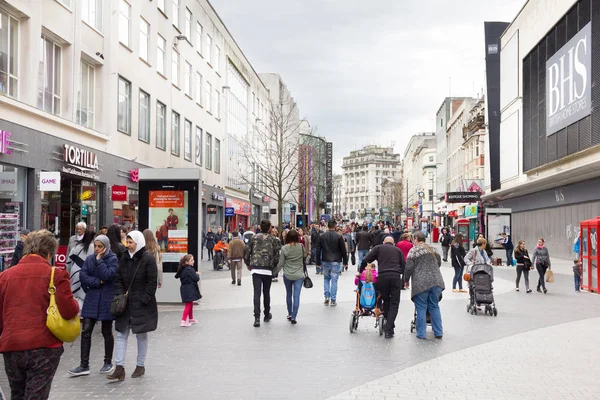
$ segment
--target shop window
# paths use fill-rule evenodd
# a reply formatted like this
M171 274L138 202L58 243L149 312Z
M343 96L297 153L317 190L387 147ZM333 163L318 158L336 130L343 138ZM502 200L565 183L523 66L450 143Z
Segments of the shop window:
M139 200L139 191L134 189L128 189L127 197L127 201L113 201L113 222L125 226L128 230L137 229L138 227L139 210L138 206Z
M3 165L0 164L0 271L10 266L12 256L16 243L19 239L19 233L21 229L26 228L33 229L24 225L26 220L26 196L27 178L26 169Z
M18 81L18 20L0 9L0 93L16 98L17 97Z
M40 37L39 60L39 73L37 107L42 110L55 115L60 115L61 109L61 70L62 50L60 46L44 36Z

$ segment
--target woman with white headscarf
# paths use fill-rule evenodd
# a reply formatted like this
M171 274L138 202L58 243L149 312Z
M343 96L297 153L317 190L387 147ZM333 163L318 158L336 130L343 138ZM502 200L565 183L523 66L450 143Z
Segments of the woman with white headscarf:
M117 332L115 361L116 365L115 371L106 377L110 380L118 380L123 381L125 377L125 371L124 367L128 336L130 331L136 334L138 350L136 368L131 378L138 378L145 374L144 364L148 348L148 338L147 333L156 330L158 321L158 312L155 294L157 289L157 265L155 259L145 248L145 240L142 233L136 230L128 233L126 239L128 252L120 260L115 281L115 295L121 295L128 292L127 305L122 315L116 317L115 328Z

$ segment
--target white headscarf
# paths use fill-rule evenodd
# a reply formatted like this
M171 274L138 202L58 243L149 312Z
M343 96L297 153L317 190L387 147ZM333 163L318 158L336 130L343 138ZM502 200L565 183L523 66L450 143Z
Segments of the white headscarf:
M136 230L135 230L128 232L127 237L129 237L137 244L136 248L134 252L128 251L128 252L131 258L132 257L140 250L146 245L145 239L141 231Z

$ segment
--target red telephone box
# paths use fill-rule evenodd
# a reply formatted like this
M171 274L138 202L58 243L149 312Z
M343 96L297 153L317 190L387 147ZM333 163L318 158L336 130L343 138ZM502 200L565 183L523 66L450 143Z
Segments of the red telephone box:
M580 244L580 255L583 263L582 288L591 292L599 293L600 270L598 268L600 261L600 253L597 247L598 244L597 239L598 232L600 231L600 216L594 219L583 221L580 224L581 239Z
M470 248L470 245L471 241L469 235L470 220L468 219L459 219L456 223L456 233L458 233L462 235L463 239L463 246L467 252Z

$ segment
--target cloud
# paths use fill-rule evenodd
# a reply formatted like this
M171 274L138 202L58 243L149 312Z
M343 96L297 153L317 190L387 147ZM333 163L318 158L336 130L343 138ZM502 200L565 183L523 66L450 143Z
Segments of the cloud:
M394 142L396 151L402 153L411 136L416 133L435 130L435 114L445 96L471 96L481 92L484 85L484 21L512 21L526 0L463 0L456 2L441 0L381 0L368 2L361 0L212 0L213 5L256 70L260 72L276 72L280 74L298 103L301 115L309 119L313 126L318 126L318 133L334 143L334 168L339 169L343 157L367 144L389 145Z

